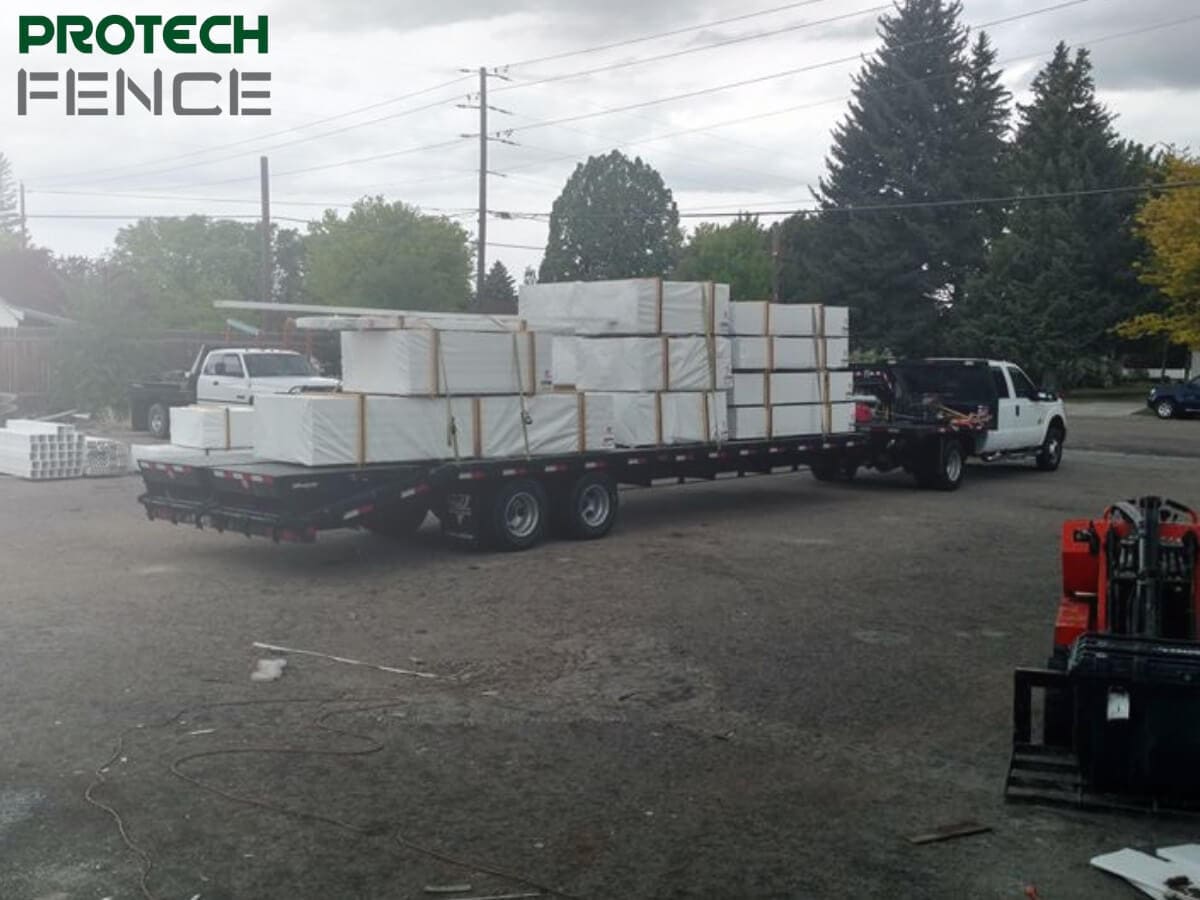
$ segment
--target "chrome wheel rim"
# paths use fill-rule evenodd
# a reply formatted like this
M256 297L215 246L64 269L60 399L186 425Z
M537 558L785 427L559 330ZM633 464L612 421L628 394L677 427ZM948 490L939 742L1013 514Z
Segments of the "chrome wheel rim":
M596 483L587 487L582 493L579 506L579 515L584 524L593 528L603 525L610 513L611 505L611 500L608 490L603 486Z
M1172 417L1173 407L1171 403L1167 401L1163 401L1156 406L1156 411L1159 417L1164 419Z
M962 466L963 464L961 454L952 452L947 457L945 464L945 474L948 481L953 482L958 481L962 473Z
M538 502L530 493L522 492L513 495L506 503L504 513L506 530L514 537L521 539L531 536L537 529L540 519L540 511Z
M155 434L160 434L164 429L165 422L164 421L165 417L160 410L155 410L150 414L149 423L150 431Z

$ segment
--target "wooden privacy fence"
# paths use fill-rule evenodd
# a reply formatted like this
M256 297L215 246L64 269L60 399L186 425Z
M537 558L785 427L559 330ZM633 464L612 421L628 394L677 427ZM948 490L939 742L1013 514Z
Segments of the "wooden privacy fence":
M66 354L86 353L91 340L86 329L65 328L34 328L0 329L0 393L41 396L50 392L54 370ZM153 377L166 371L188 369L203 344L259 347L289 347L311 355L314 351L312 333L283 332L253 336L183 331L165 331L119 338L117 346L127 345L129 354L147 367L142 376ZM102 343L106 352L114 352L111 337Z

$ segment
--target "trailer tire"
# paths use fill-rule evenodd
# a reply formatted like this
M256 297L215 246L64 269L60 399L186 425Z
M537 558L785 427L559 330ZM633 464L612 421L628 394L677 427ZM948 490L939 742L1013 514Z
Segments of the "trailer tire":
M601 472L588 472L576 479L567 490L556 497L556 524L563 535L576 540L592 540L604 537L613 527L617 519L619 503L617 484L611 476Z
M957 490L961 486L965 472L965 461L962 448L956 440L945 440L935 444L929 458L916 468L915 472L917 483L921 488L948 492Z
M402 539L410 537L418 532L428 516L429 510L428 505L417 503L408 503L390 510L370 514L363 519L362 525L368 531L390 539Z
M526 550L538 544L545 536L548 507L547 492L538 481L531 479L516 479L502 483L490 496L486 505L485 536L487 544L495 549L507 552Z
M169 407L160 400L151 404L147 410L146 417L147 431L154 437L161 440L169 439L170 431L170 416Z

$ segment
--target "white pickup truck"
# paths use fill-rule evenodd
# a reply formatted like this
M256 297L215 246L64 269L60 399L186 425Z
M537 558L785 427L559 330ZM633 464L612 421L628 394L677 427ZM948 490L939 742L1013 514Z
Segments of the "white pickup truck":
M1067 430L1063 401L1052 392L1039 389L1016 364L999 360L938 358L884 363L859 367L855 373L855 394L867 401L860 405L859 432L866 438L862 445L841 455L828 455L811 468L820 480L848 480L861 466L884 472L900 468L914 475L921 486L942 490L955 490L962 482L968 457L988 462L1010 459L1032 459L1040 470L1053 471L1060 467Z
M340 387L339 380L321 376L308 359L299 353L287 350L252 348L215 348L202 347L190 370L165 374L161 379L136 382L130 386L129 397L132 427L136 430L144 430L159 438L169 437L170 408L194 403L253 404L255 396L265 394L332 391Z

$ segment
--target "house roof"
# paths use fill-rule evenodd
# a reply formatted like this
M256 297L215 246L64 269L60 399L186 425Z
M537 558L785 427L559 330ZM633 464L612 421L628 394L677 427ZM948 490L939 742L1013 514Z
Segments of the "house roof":
M28 322L32 324L51 325L65 325L74 324L74 320L44 312L19 306L8 301L0 295L0 308L11 313L20 323Z

